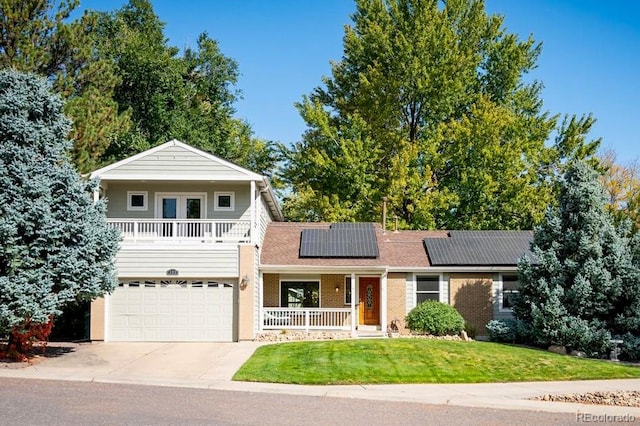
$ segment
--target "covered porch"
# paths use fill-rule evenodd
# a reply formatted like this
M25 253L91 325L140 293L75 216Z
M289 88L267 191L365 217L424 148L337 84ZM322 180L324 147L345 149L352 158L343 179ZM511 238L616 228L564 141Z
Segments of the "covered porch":
M306 274L265 273L261 275L261 291L259 331L276 330L325 331L332 330L349 331L354 336L363 331L386 333L387 313L386 305L387 279L386 271L349 271L330 273Z

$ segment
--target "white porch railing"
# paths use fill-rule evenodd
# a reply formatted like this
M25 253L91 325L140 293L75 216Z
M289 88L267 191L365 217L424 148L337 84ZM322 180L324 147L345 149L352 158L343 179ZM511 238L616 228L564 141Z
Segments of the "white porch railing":
M240 221L199 219L201 220L189 219L182 220L176 219L108 219L107 222L112 226L121 231L124 240L197 240L211 242L250 242L251 221Z
M263 308L263 329L300 329L308 331L312 330L333 329L350 330L351 324L351 310L348 308Z

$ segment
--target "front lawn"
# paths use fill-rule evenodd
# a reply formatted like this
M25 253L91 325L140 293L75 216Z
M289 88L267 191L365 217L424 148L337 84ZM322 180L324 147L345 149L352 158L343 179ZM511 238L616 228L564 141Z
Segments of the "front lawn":
M540 350L487 342L468 342L419 339L377 339L373 340L344 340L313 342L296 342L261 346L234 376L233 380L281 383L308 384L389 384L412 383L468 383L573 380L629 378L640 378L640 368L598 360L584 359L559 355Z

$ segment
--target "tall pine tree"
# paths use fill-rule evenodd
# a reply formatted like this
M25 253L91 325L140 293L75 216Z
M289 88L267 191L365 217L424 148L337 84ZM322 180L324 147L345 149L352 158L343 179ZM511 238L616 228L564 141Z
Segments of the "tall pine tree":
M558 207L549 209L542 224L535 230L532 247L536 263L524 258L520 264L520 289L513 308L514 316L530 329L533 342L540 345L567 345L594 355L605 353L609 349L611 336L617 336L629 333L637 335L640 328L640 276L636 258L634 262L629 226L617 228L605 207L605 198L596 172L583 161L570 165L561 182Z
M88 301L113 290L116 284L115 257L119 243L119 232L107 226L104 202L93 203L92 194L97 187L97 182L83 180L71 164L69 156L72 143L67 138L71 122L62 114L63 103L59 97L52 94L46 80L33 74L27 74L12 70L2 70L0 74L0 336L11 331L22 333L34 325L46 323L66 305L78 301Z

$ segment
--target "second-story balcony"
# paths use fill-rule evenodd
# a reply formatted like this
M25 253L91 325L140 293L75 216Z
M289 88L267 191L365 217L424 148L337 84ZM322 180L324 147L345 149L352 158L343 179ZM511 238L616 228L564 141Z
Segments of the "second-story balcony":
M188 241L214 243L247 243L251 241L251 232L250 220L222 220L200 219L119 219L111 218L106 221L113 227L121 231L124 242L182 241Z

